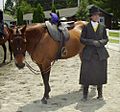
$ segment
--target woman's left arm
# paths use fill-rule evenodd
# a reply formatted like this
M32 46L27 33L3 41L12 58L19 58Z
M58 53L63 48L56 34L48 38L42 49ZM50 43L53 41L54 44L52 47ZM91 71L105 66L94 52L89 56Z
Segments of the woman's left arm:
M105 28L104 26L103 33L103 39L99 40L99 41L102 46L106 45L109 40L108 39L107 33Z

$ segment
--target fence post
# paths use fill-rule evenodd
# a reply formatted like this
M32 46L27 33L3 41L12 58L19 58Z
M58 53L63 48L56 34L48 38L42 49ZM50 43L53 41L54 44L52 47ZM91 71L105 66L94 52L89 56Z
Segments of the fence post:
M119 31L119 52L120 50L120 29Z
M108 38L109 39L109 29L106 29ZM108 46L109 42L108 40L108 42L106 46L108 50L109 46L109 44Z

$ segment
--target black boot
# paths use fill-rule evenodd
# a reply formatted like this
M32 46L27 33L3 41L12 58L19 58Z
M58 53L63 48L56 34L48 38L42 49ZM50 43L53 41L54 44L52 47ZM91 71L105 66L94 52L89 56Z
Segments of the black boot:
M83 85L83 96L82 101L87 101L88 93L88 91L89 85Z
M102 89L102 85L97 85L98 96L97 99L103 100Z

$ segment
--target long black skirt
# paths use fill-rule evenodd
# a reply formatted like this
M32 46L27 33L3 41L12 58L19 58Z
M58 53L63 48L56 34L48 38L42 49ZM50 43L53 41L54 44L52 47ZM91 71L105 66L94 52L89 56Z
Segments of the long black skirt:
M107 60L100 60L98 55L95 54L95 56L94 54L91 60L82 60L80 75L79 83L83 85L97 85L106 84L107 82Z

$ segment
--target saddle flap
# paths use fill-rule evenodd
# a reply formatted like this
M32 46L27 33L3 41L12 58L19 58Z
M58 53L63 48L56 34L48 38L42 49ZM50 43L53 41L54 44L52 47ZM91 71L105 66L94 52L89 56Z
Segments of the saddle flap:
M57 25L54 24L52 24L48 21L45 22L46 26L47 26L48 31L52 38L57 41L59 41L59 42L63 40L61 39L64 36L65 40L68 40L69 39L69 32L68 32L68 29L66 27L61 27L61 26L59 27ZM62 26L63 26L63 25Z

